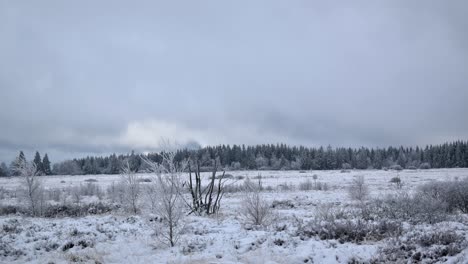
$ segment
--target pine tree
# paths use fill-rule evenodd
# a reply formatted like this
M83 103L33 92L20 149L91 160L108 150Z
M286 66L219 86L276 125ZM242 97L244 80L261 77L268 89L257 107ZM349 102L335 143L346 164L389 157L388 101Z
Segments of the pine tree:
M38 151L36 151L35 156L33 162L36 166L37 172L40 174L44 174L43 166L42 165L42 161L40 155Z
M43 171L45 175L51 175L52 173L49 159L47 153L46 153L43 158L42 165Z

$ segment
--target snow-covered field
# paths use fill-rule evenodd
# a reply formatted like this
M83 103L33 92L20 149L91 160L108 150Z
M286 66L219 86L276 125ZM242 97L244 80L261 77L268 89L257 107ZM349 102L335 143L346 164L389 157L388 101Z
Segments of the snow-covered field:
M226 172L233 176L231 182L233 186L242 184L247 177L254 181L261 175L264 190L262 194L269 204L274 205L272 220L268 225L258 227L247 224L240 211L243 192L230 192L225 194L221 204L221 213L209 216L187 216L184 220L184 228L176 247L167 247L155 234L156 228L154 216L144 212L135 216L118 210L109 213L72 218L36 218L19 215L0 216L0 263L68 263L73 262L96 263L381 263L376 256L391 253L381 250L398 238L372 239L354 242L331 239L321 239L319 235L304 236L300 231L302 223L310 221L326 208L353 208L357 203L350 200L347 190L357 175L363 175L370 191L370 198L381 198L388 194L406 191L411 194L420 185L431 181L458 180L468 176L468 169L435 169L430 170L381 171L373 170L343 172L339 171L238 171ZM117 175L87 175L83 176L52 176L42 177L45 188L63 188L89 184L89 178L104 191L122 179ZM456 233L468 239L468 223L465 215L457 215L450 219L434 224L404 224L403 239L411 239L412 232L433 232L443 230ZM21 178L0 178L0 183L3 193L0 204L15 204L20 199L12 196L21 186ZM452 263L468 263L468 249L453 254L447 253L443 260ZM299 185L307 180L320 185L320 190L300 190ZM402 191L389 181L399 175L403 184ZM152 175L141 174L141 178L151 179ZM96 202L107 198L88 198Z

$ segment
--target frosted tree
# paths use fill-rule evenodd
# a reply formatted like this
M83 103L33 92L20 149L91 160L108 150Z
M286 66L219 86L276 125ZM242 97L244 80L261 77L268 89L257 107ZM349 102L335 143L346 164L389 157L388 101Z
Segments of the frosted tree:
M175 152L170 150L161 153L162 159L160 163L155 162L144 157L142 157L143 161L148 165L150 172L154 173L155 176L151 187L148 188L149 201L150 200L154 201L153 208L153 212L159 217L160 221L155 229L157 234L161 238L161 241L172 247L176 244L180 236L183 226L183 219L185 215L185 210L184 199L181 192L182 188L181 174L185 170L186 162L177 163L175 160Z
M357 175L355 179L353 179L352 183L348 188L348 193L351 199L356 200L362 202L366 199L369 194L369 191L368 186L365 182L365 177L361 175Z
M24 154L23 151L20 151L19 156L15 158L14 162L13 160L10 166L10 170L14 176L18 176L20 175L17 169L22 163L26 162L26 159Z
M29 205L31 214L35 216L39 214L39 207L41 203L42 199L42 184L40 178L38 174L37 168L35 163L30 163L25 160L20 160L15 169L18 175L22 177L22 185L25 191L25 197Z
M124 205L126 209L134 214L137 214L139 210L139 205L141 190L140 185L140 181L139 176L131 168L128 160L122 168L121 179L122 184L124 188Z

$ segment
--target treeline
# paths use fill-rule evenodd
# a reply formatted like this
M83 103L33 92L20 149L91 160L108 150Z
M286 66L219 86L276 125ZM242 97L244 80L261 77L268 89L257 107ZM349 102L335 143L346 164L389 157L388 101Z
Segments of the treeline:
M427 168L443 168L468 167L468 141L458 141L435 146L431 145L424 148L401 147L377 148L332 148L332 146L315 148L299 147L291 147L284 144L248 146L223 146L208 147L198 150L198 156L219 156L221 164L225 167L236 170L242 169L257 170L312 170L351 169L382 169L396 167L411 169L422 167ZM192 151L184 150L179 152L180 157L189 157Z
M207 147L196 150L179 150L175 158L179 162L186 158L195 157L208 162L214 158L219 158L221 166L228 170L320 170L343 169L367 169L404 168L409 169L426 168L443 168L468 167L468 141L457 141L440 145L431 145L424 148L416 147L360 148L356 149L350 148L332 148L332 146L315 148L288 146L284 144L272 144L251 146L239 145L223 145ZM148 166L142 161L141 156L157 162L161 160L160 153L152 153L145 155L132 153L123 155L113 154L109 156L93 157L92 156L55 163L50 172L50 164L46 154L38 168L42 168L44 175L52 174L63 175L102 174L118 174L123 164L128 162L132 170L139 172L145 172ZM40 155L36 152L35 163L40 164Z
M19 154L15 159L8 167L3 161L0 165L0 177L11 176L16 176L20 173L16 169L18 165L23 163L27 160L22 150ZM47 152L42 159L40 154L37 150L34 157L32 161L36 168L38 175L52 175L51 164Z

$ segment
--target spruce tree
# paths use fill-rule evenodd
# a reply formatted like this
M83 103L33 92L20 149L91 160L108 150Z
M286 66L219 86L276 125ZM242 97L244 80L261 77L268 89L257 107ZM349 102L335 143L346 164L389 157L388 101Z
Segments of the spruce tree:
M44 174L42 163L42 161L40 155L38 151L36 151L35 156L33 162L36 166L36 169L39 174Z
M51 175L52 173L49 159L47 153L46 153L43 158L42 164L42 168L45 175Z

